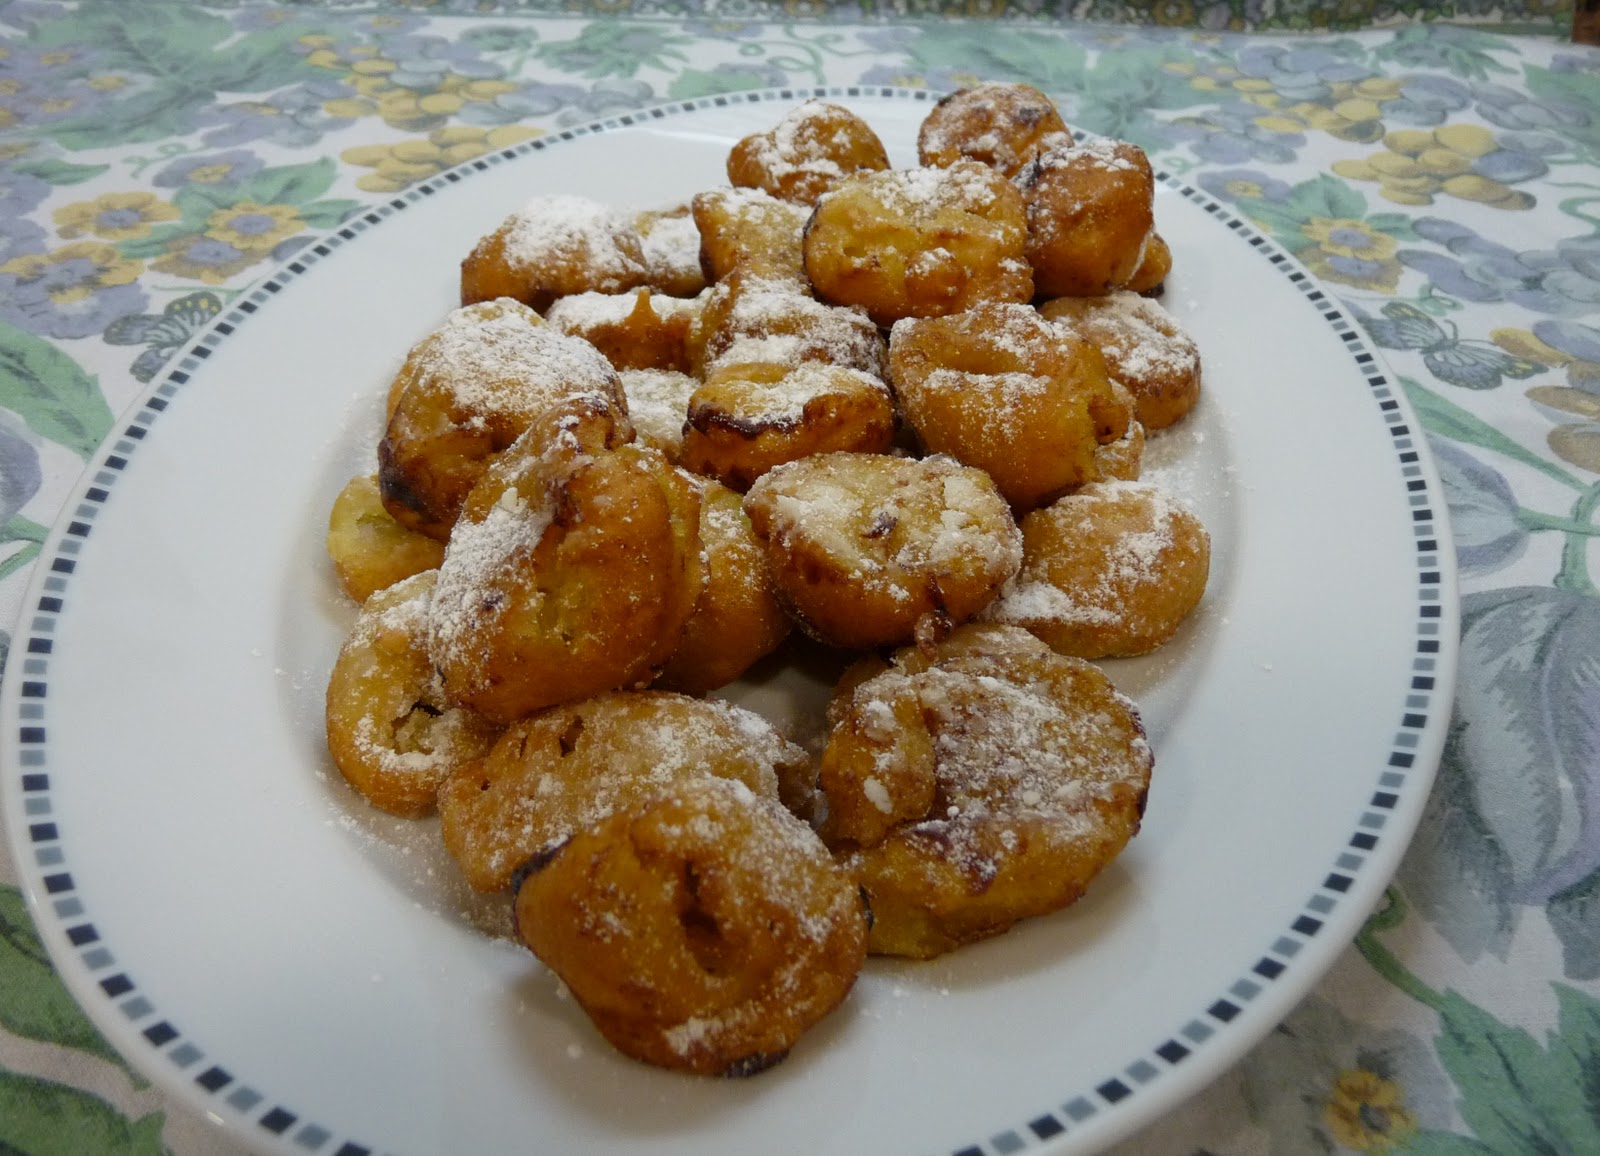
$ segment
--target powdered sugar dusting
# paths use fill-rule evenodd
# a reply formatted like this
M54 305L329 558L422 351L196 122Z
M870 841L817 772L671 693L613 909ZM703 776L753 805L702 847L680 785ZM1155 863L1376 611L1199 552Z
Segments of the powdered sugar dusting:
M665 370L625 370L620 373L622 387L628 402L629 415L640 438L675 456L682 443L684 426L690 397L699 386L698 379L683 373Z
M633 237L637 252L638 239L625 216L615 209L585 197L561 194L533 198L511 217L504 235L504 254L509 267L518 272L532 272L549 263L578 262L590 272L599 288L621 288L623 282L637 282L648 274L641 261L618 241L625 232Z
M504 299L455 309L438 329L413 348L409 361L415 380L448 391L457 422L469 422L498 414L534 412L559 399L587 394L610 399L618 388L616 374L604 357L590 343L573 338L541 323L518 304Z

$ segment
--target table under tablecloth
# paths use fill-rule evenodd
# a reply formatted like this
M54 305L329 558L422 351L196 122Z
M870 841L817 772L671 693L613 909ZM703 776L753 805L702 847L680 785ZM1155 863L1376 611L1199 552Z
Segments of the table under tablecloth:
M1333 289L1387 359L1425 427L1447 494L1462 582L1461 671L1444 759L1417 837L1384 901L1338 964L1282 1025L1196 1099L1126 1145L1125 1151L1179 1156L1330 1152L1495 1154L1600 1152L1600 412L1600 52L1565 40L1567 9L1452 6L1458 20L1490 15L1523 24L1407 23L1417 4L1374 9L1208 4L1151 6L881 5L501 4L81 4L13 1L0 8L0 616L13 622L44 539L100 437L189 336L314 236L454 164L549 131L664 102L757 88L859 85L952 89L988 78L1028 82L1052 94L1072 126L1136 142L1158 163L1258 225ZM220 1131L165 1096L106 1045L55 977L8 859L0 868L0 1149L36 1154L234 1151ZM995 1138L982 1152L1023 1151L1049 1138L1017 1131ZM1395 22L1362 32L1313 31L1372 14Z

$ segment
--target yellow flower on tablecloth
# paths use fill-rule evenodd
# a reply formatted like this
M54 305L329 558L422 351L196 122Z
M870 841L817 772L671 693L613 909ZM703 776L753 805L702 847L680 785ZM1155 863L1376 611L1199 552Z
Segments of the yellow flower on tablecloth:
M1556 426L1546 435L1547 444L1560 460L1600 474L1600 363L1556 348L1529 331L1515 328L1498 328L1491 331L1490 338L1496 345L1516 357L1563 369L1570 385L1535 385L1525 390L1525 395Z
M1536 200L1528 194L1473 171L1475 162L1500 149L1490 130L1473 124L1452 124L1431 130L1411 129L1388 132L1383 138L1384 151L1362 158L1336 161L1332 171L1349 180L1378 183L1384 199L1410 206L1429 206L1440 193L1502 209L1521 210L1532 208Z
M148 192L106 193L90 201L75 202L54 211L58 234L69 240L88 235L111 241L122 241L142 238L149 235L152 225L177 219L181 215L176 207Z
M1323 1107L1322 1120L1335 1142L1346 1148L1361 1152L1386 1152L1403 1143L1417 1131L1416 1118L1405 1106L1404 1091L1399 1084L1367 1069L1358 1067L1341 1072L1329 1098Z
M200 234L189 234L169 240L166 254L150 263L153 270L175 277L200 281L209 285L221 285L250 265L265 258L267 253L241 249L225 241Z
M1159 0L1149 8L1149 16L1155 25L1171 27L1193 27L1198 23L1194 4L1187 0Z
M388 144L357 146L344 151L340 156L346 163L375 170L358 178L357 186L365 191L379 193L398 192L419 181L428 179L447 168L492 151L507 147L544 134L542 130L516 125L506 125L487 130L474 126L456 125L433 130L427 136Z
M242 202L212 213L207 220L204 235L250 253L257 254L269 252L281 242L303 230L306 224L293 206Z
M142 261L122 257L114 245L96 241L76 241L43 254L28 254L16 257L0 265L0 273L16 275L22 281L45 283L50 298L58 306L69 305L83 300L100 289L133 283L145 269ZM63 274L58 277L51 276L56 270Z
M1315 246L1299 250L1297 254L1313 272L1326 279L1363 288L1392 293L1400 280L1402 267L1394 255L1399 245L1394 238L1372 228L1363 220L1347 218L1314 218L1300 226L1302 235L1315 242Z
M1534 333L1520 329L1504 327L1490 330L1490 341L1516 357L1565 370L1569 383L1581 390L1590 391L1591 395L1600 399L1600 362L1586 360L1554 347L1539 339Z

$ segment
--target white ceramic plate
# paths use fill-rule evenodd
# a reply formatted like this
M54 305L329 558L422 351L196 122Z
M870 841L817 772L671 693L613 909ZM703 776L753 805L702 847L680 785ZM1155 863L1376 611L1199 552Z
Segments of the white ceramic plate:
M926 1153L1090 1152L1155 1118L1228 1067L1306 992L1352 936L1393 870L1424 800L1446 725L1457 627L1444 503L1415 420L1347 315L1278 249L1204 195L1167 181L1156 212L1177 261L1164 301L1200 343L1206 394L1186 423L1152 441L1148 474L1186 496L1215 536L1211 589L1178 640L1152 658L1107 666L1144 709L1158 759L1144 830L1078 906L928 964L871 961L850 1000L772 1071L745 1081L698 1080L649 1069L613 1054L531 955L484 930L502 912L463 893L429 823L389 821L354 799L330 767L321 739L321 689L352 612L337 593L320 547L326 509L347 477L370 471L383 391L406 350L453 306L458 261L480 235L535 192L570 192L644 208L722 182L727 147L812 92L778 92L670 106L548 138L447 174L350 223L241 300L157 382L99 454L47 545L18 632L3 699L4 814L41 933L66 981L107 1036L137 1067L252 1148L271 1153ZM926 93L830 90L868 117L900 164L911 163ZM782 721L812 704L787 674L733 692Z

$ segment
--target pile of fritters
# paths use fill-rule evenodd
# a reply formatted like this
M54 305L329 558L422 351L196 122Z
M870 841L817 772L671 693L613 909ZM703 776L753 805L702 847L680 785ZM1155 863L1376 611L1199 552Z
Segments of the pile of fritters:
M1168 641L1205 592L1210 539L1178 498L1138 479L1146 432L1178 422L1198 400L1201 367L1193 344L1155 299L1174 257L1155 230L1153 173L1142 151L1124 141L1076 140L1050 100L1025 85L982 84L940 100L920 128L918 167L894 170L872 127L844 107L812 100L730 150L728 183L670 208L630 212L572 196L537 197L486 235L461 264L461 306L414 346L391 386L375 476L354 478L333 506L327 545L342 585L362 606L327 688L328 747L346 780L376 806L407 817L438 813L445 845L474 889L512 893L517 934L569 987L606 1039L647 1063L701 1073L748 1074L770 1065L847 995L868 952L929 958L1071 903L1138 830L1154 761L1136 709L1088 659L1143 653ZM706 696L782 650L794 629L851 657L810 752L749 711Z

